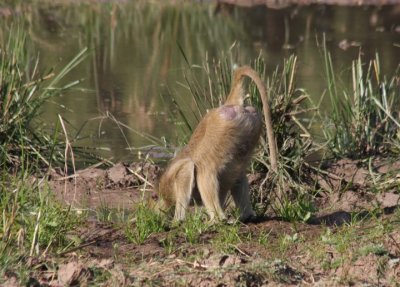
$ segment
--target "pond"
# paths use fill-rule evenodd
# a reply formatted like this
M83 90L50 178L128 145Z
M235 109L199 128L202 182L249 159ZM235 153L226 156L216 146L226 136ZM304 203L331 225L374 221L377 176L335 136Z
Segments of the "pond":
M137 148L152 144L150 137L161 145L164 137L169 143L180 145L181 128L170 117L174 108L170 100L171 94L177 94L184 101L192 102L192 96L185 81L185 76L190 66L203 66L207 58L209 62L227 55L237 64L249 64L261 54L267 64L267 76L283 63L283 59L293 54L298 56L297 86L302 88L317 102L326 90L321 44L324 36L332 57L334 69L346 77L352 61L361 55L365 63L379 54L382 72L390 76L398 68L400 60L400 6L363 6L359 7L319 5L303 6L292 6L280 9L273 9L265 6L241 7L211 3L190 3L168 4L162 1L101 1L95 2L57 1L53 3L44 1L27 4L0 5L0 38L4 43L5 35L14 22L21 22L32 44L32 57L39 56L41 69L47 70L51 67L60 69L85 47L90 48L86 60L67 77L67 81L81 80L80 85L45 106L42 117L50 125L54 124L60 114L68 121L70 137L75 137L82 127L81 138L75 145L99 148L102 155L114 161L132 159L137 153ZM323 101L322 111L329 111L329 102Z

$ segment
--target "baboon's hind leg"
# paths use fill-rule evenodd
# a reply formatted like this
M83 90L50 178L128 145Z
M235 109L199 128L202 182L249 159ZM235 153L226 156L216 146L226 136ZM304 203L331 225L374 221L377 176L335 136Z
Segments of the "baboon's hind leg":
M212 222L218 220L225 220L226 217L222 208L219 195L219 182L217 176L217 172L214 172L205 168L197 171L197 186L203 203L206 208Z

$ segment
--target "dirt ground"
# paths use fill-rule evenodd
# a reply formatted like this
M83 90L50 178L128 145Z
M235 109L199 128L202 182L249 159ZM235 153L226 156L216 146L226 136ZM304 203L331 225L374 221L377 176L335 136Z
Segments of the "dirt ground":
M346 159L334 163L328 163L324 168L325 174L314 177L321 191L315 198L315 205L319 211L306 223L296 222L292 223L276 218L261 218L258 223L240 224L238 232L240 239L234 244L222 247L218 243L220 234L214 229L204 230L195 243L190 243L185 235L173 227L168 231L153 234L140 245L128 240L121 226L91 218L80 229L69 235L80 239L80 244L58 255L29 262L35 271L32 276L32 286L81 286L90 285L113 286L351 286L400 286L400 213L398 207L400 203L400 161L392 162L386 159L379 159L367 164L363 162ZM92 168L79 171L76 176L64 177L54 172L48 184L56 193L58 199L77 208L97 208L103 205L130 210L146 196L155 196L153 188L160 170L157 166L148 163L120 164L106 170ZM379 184L384 184L384 192L371 192L379 177ZM14 278L11 274L6 286L13 286ZM376 190L382 190L383 186L376 186Z

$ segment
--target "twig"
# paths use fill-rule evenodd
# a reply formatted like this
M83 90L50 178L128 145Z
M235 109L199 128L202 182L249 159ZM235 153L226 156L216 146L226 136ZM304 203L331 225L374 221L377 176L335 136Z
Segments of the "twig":
M241 254L247 257L251 257L251 255L246 252L242 250L237 246L232 244L229 245L232 247Z
M317 108L310 108L308 109L304 109L300 110L287 113L285 115L293 116L305 113L312 111L315 111L319 109Z
M144 182L144 183L149 185L154 188L154 185L152 184L142 176L133 170L131 168L127 167L127 170L137 177Z
M294 105L298 105L299 104L304 100L309 98L309 96L307 95L302 95L292 101L293 106Z
M79 174L74 174L60 178L55 179L55 181L61 181L73 178L79 177Z
M387 235L391 238L394 243L398 252L400 253L400 245L394 238L391 234Z
M97 242L97 239L80 245L72 248L70 249L57 254L58 256L62 256L67 254L71 252L73 252L88 246L93 244Z
M300 128L305 134L306 137L311 137L311 135L308 131L300 122L293 114L292 116L291 116L293 120Z
M210 266L202 264L198 263L200 262L195 261L193 262L187 261L180 259L176 259L176 262L178 262L178 264L184 264L190 266L194 268L201 268L206 269L210 268Z
M336 180L343 180L343 177L340 177L335 174L328 172L318 168L312 166L306 162L303 162L303 164L310 168L315 170L328 176L329 177L330 177Z
M41 210L38 211L37 219L34 231L31 247L30 254L30 256L33 256L33 254L37 240L38 233L39 231L39 227L41 215Z
M64 122L60 114L58 114L59 119L63 130L64 132L66 144L65 153L65 159L64 170L64 174L67 174L68 169L67 165L68 151L70 151L71 156L71 160L74 174L76 174L75 161L74 155L71 143L70 143L67 132L65 127ZM73 199L75 200L76 193L77 189L76 184L77 186L76 177L74 177L74 195ZM66 193L66 190L67 186L65 181L64 188L64 193Z

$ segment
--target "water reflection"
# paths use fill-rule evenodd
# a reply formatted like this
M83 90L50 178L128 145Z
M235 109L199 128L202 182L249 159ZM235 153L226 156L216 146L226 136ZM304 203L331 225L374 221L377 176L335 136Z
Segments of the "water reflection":
M228 5L190 4L169 5L165 3L148 4L144 1L132 1L133 3L113 2L109 3L51 4L23 4L1 7L0 11L3 15L0 20L2 39L12 23L22 21L34 45L34 50L41 56L41 68L62 67L80 50L87 45L91 52L84 64L69 75L68 80L83 79L81 86L56 100L67 108L65 110L50 102L45 108L44 119L53 124L60 112L77 130L86 122L85 132L91 136L81 140L80 145L107 147L111 150L103 155L117 159L127 159L132 156L126 148L149 144L148 140L102 116L110 113L119 121L138 131L160 138L164 136L176 143L179 130L169 118L174 108L168 97L169 93L179 94L182 99L191 102L191 94L185 84L184 73L189 64L202 65L205 58L212 59L229 50L233 43L241 47L232 54L233 61L240 64L247 64L261 52L268 65L267 70L270 74L284 58L293 53L299 56L298 87L305 88L317 102L326 88L323 72L323 63L317 43L325 33L336 71L345 75L353 59L360 53L367 61L379 53L382 71L390 75L399 64L400 54L400 29L400 6L368 7L309 6L272 9L262 6L241 8ZM349 89L348 83L344 82L343 87ZM325 102L325 110L330 108Z

